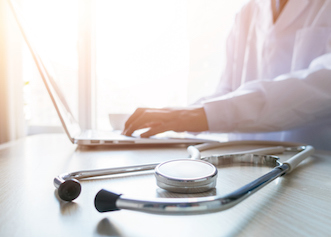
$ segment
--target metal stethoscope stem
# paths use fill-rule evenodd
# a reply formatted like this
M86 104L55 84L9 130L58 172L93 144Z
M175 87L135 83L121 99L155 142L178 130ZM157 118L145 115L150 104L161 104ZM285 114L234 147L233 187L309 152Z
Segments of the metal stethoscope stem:
M202 214L222 211L232 207L239 203L271 182L277 178L290 172L303 160L313 154L314 148L310 146L299 146L301 147L289 148L288 150L300 152L284 163L279 162L278 157L267 155L256 155L250 154L217 156L206 158L214 160L218 157L221 163L229 164L228 159L241 163L248 163L258 165L263 165L272 166L272 164L276 164L274 168L271 171L231 193L224 196L218 196L194 198L177 198L172 199L166 198L162 198L146 200L142 200L128 197L104 190L99 191L95 198L95 204L97 211L102 212L112 211L124 209L156 214L181 215L187 215Z
M143 200L127 197L124 195L118 195L105 190L100 190L95 199L96 208L101 212L118 210L123 209L131 210L149 213L158 214L181 215L189 215L209 213L222 211L232 207L239 203L275 179L281 176L287 172L289 168L287 164L282 164L263 176L233 192L225 196L218 196L194 198L161 198L149 200Z
M114 168L99 169L91 170L86 170L78 171L70 173L62 174L54 178L53 183L54 181L54 185L58 190L58 194L61 199L65 201L72 201L77 198L80 194L81 190L81 185L78 180L95 177L110 175L121 174L135 172L143 171L152 170L159 164L157 163L155 164L139 165Z
M240 142L235 142L204 144L189 147L188 150L192 159L199 160L213 164L215 166L222 166L232 164L247 164L255 166L265 166L274 167L271 171L250 183L225 196L219 196L195 198L184 198L176 199L160 198L148 200L143 200L129 197L104 190L100 190L95 198L95 206L98 211L102 212L126 209L158 214L184 215L189 214L200 214L221 211L232 207L260 189L275 179L290 172L303 160L314 153L314 148L310 146L303 146L295 143L250 141L242 141ZM105 169L78 171L60 175L54 178L54 184L58 191L59 196L62 200L71 201L78 197L81 191L81 186L78 180L88 178L107 175L119 174L149 170L155 169L159 164L141 165ZM224 155L217 155L201 157L200 151L228 145L239 145L237 144L246 145L258 144L267 145L283 145L281 146L252 150L247 152ZM278 157L265 154L277 154L282 153L288 151L297 153L293 157L284 163L280 163Z
M55 177L53 181L54 185L58 191L58 194L61 199L65 201L72 201L80 195L81 191L81 185L79 181L88 178L104 176L109 175L120 174L143 171L149 170L153 170L160 163L154 163L156 164L151 164L131 166L112 168L89 170L84 170L61 174ZM238 144L238 142L231 142L221 143L215 142L213 143L206 143L193 146L189 146L187 149L190 156L193 160L201 159L200 151L206 150L218 147ZM261 154L273 154L282 153L285 149L282 147L275 147L277 148L266 149L262 149L254 150L250 151L250 153ZM255 144L259 142L253 141L241 141L240 144L245 145ZM267 142L266 146L267 145L275 145L275 142ZM258 143L261 144L261 142Z

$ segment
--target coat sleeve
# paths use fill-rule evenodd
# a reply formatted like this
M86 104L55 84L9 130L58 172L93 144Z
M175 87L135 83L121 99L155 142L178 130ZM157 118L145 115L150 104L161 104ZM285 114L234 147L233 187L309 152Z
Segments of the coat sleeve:
M256 80L243 85L234 91L224 95L207 100L202 102L207 116L210 131L221 132L265 132L285 130L306 125L310 123L317 123L320 119L331 118L331 53L315 58L307 69L293 72L279 76L272 80Z

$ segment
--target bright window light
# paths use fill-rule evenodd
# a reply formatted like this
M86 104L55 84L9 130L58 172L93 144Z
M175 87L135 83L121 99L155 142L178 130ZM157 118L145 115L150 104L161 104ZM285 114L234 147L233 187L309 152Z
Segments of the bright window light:
M245 0L222 1L180 0L123 0L119 1L111 0L90 0L95 4L94 21L92 25L92 42L96 57L87 67L95 67L95 98L91 98L95 103L95 115L97 128L106 130L111 128L108 119L108 113L131 113L138 107L156 107L185 106L192 103L200 97L214 91L224 66L225 42L226 37L233 22L234 16ZM50 59L57 81L77 119L84 106L79 104L78 89L79 80L78 75L79 56L84 48L78 46L82 39L79 30L79 8L84 2L79 0L20 0L25 19L31 27L37 39L40 51ZM29 50L24 50L24 71L26 111L29 126L60 126L59 120L44 87L32 60Z
M28 27L28 33L33 36L33 42L37 47L39 54L46 59L50 66L53 74L56 75L57 83L67 98L69 104L76 115L78 110L77 101L77 65L78 61L77 52L78 29L77 26L78 12L77 8L78 0L59 0L55 1L35 0L29 0L27 1L20 1L20 9ZM31 53L26 46L23 52L23 75L25 83L24 89L25 97L25 113L28 126L60 126L60 121L43 84L42 80L32 59Z
M178 0L161 1L149 0L126 0L120 1L98 0L96 7L96 38L97 100L97 119L99 128L106 128L109 124L107 114L112 113L131 113L138 107L152 107L185 106L202 96L214 90L220 76L223 64L225 38L232 23L235 12L243 2L242 0L232 1L200 1Z

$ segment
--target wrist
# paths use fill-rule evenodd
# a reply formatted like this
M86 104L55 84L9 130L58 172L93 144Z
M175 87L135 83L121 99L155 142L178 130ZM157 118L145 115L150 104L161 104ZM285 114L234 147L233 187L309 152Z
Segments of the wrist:
M194 132L199 132L208 131L209 129L206 115L205 111L203 107L195 107L193 108L185 109L181 111L179 118L180 122L179 124L183 131Z

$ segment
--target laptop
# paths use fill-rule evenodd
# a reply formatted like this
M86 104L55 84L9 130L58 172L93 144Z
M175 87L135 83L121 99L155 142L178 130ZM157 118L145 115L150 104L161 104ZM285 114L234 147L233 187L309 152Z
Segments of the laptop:
M39 54L34 44L33 36L29 31L14 1L10 0L9 2L17 21L22 34L26 42L46 88L59 117L62 125L68 137L73 144L92 146L106 146L133 145L162 144L196 144L208 142L212 140L201 139L189 133L181 134L172 133L170 137L157 135L149 138L141 138L138 136L132 137L121 135L119 131L108 131L86 130L81 129L78 122L71 111L65 97L56 82L56 76L52 73L51 66L43 55Z

